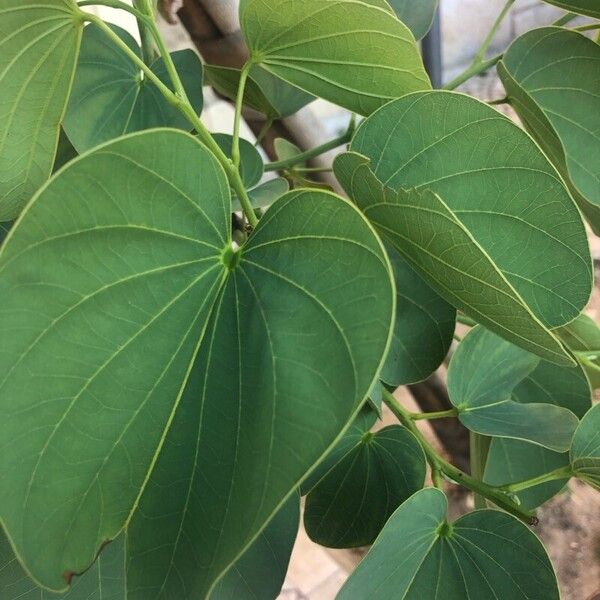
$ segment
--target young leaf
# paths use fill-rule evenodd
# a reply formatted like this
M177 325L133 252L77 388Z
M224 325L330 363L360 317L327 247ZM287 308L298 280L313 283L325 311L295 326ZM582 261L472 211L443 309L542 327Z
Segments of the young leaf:
M23 206L51 174L58 142L60 125L69 95L83 28L83 20L74 0L45 0L41 2L29 2L22 0L0 0L0 221L7 221L16 217Z
M597 0L545 0L546 2L564 9L565 10L592 17L600 18L600 7Z
M395 387L424 380L438 368L447 354L452 342L456 316L456 310L436 293L411 267L389 243L386 248L391 262L396 283L397 302L396 307L396 319L392 344L379 378L388 385Z
M600 388L600 329L594 320L582 313L579 317L567 325L556 330L557 334L570 349L578 354L578 359L584 368L589 379L593 389Z
M265 182L249 190L248 193L251 203L254 208L266 208L272 205L275 201L289 190L289 183L284 177L278 177ZM234 210L242 210L238 200L234 199ZM238 203L236 207L236 202Z
M571 366L574 362L555 335L540 323L489 256L473 238L470 232L439 196L430 191L402 190L396 192L384 186L375 176L366 157L350 152L338 156L334 164L337 178L384 238L399 251L433 288L455 306L474 316L488 327L519 345L556 363Z
M438 0L419 0L416 2L413 0L389 0L390 5L400 20L409 27L417 40L422 39L428 32L431 28L438 5Z
M240 160L240 173L243 181L246 187L250 188L256 185L262 178L264 171L264 164L261 156L257 149L249 142L242 138L239 140ZM216 133L212 136L227 156L231 157L231 153L233 142L233 136L228 134Z
M140 70L106 35L98 26L92 24L85 27L73 88L64 121L65 131L76 149L80 153L127 133L158 127L172 127L189 131L192 127L176 108L170 105L153 83L144 78ZM191 49L172 53L172 59L181 78L187 95L197 113L201 112L203 103L202 90L202 65L197 55ZM141 48L129 33L116 25L110 25L114 32L141 58ZM162 57L150 65L151 69L166 86L172 86Z
M591 389L582 367L571 368L559 367L542 360L534 371L518 384L512 393L512 398L521 403L538 403L553 404L571 410L578 418L582 418L591 406ZM493 485L503 485L517 482L542 475L569 464L569 457L567 452L557 452L523 441L507 438L494 438L490 445L485 471L485 481ZM544 503L560 491L568 479L562 479L541 484L522 491L518 494L521 506L531 510Z
M453 523L447 521L448 504L445 495L437 489L429 488L415 494L396 510L369 552L342 588L337 600L351 600L366 598L370 600L387 600L394 598L413 600L442 597L448 600L462 600L469 598L480 600L508 599L515 600L559 600L559 592L557 582L549 559L539 539L521 522L506 513L494 510L481 510L467 514Z
M387 427L375 433L363 432L308 494L305 505L304 524L310 538L321 545L336 548L358 547L372 543L396 508L415 492L422 488L425 482L426 464L422 448L411 432L396 425Z
M231 246L229 188L223 171L206 148L190 135L170 129L129 135L75 160L48 183L28 208L0 251L0 334L5 341L0 358L1 459L0 515L17 553L37 582L53 590L63 590L71 574L85 571L102 545L129 523L130 598L149 598L159 590L187 586L199 596L207 594L213 583L250 544L312 466L331 447L372 387L389 343L394 303L390 266L380 242L360 213L342 198L323 192L292 192L277 202L239 253Z
M513 42L497 68L513 106L530 132L548 155L569 186L573 196L596 232L600 232L600 178L597 167L600 162L600 96L597 91L600 78L600 46L581 34L556 27L548 27L528 32Z
M279 596L287 571L291 554L298 531L300 512L300 498L298 492L290 497L243 555L232 565L210 594L210 600L239 600L274 599Z
M582 419L575 433L570 451L570 457L571 465L576 476L590 485L600 491L600 404L596 404Z
M315 99L315 97L277 77L258 65L253 65L250 70L244 92L244 105L264 114L269 119L278 119L292 115ZM206 65L205 69L207 82L219 93L228 98L235 101L239 86L241 70L211 65Z
M369 114L390 100L411 92L430 88L430 82L425 72L415 40L409 29L399 21L386 0L304 0L298 3L286 0L240 0L240 20L243 33L252 54L252 60L274 74L309 92L360 114Z
M451 402L459 411L459 419L467 428L480 434L525 440L559 452L565 452L569 449L573 435L578 423L577 417L569 410L552 403L539 403L529 396L526 403L519 402L518 396L513 399L517 386L538 367L540 359L479 326L471 330L460 344L451 361L448 372L448 390ZM530 384L524 383L520 394L526 394Z
M391 102L363 122L355 134L350 150L370 158L374 174L384 186L396 190L412 188L434 192L446 207L447 216L421 209L421 222L428 215L438 228L432 245L422 248L423 233L394 230L400 225L383 218L383 213L394 213L393 207L378 206L374 198L372 210L382 215L386 237L396 236L395 245L401 252L399 236L410 239L412 247L408 258L413 263L435 260L438 264L428 275L442 295L460 295L460 308L481 322L482 313L487 326L515 342L541 321L546 327L557 327L576 317L589 299L592 277L590 256L586 233L578 211L555 170L528 135L508 119L487 105L461 94L436 91L414 94ZM452 248L460 261L447 263L448 245L452 244L448 221L458 221L472 238L473 242L461 241L462 246L478 245L500 273L489 273L481 259L473 266L466 259L467 250ZM474 300L467 300L474 287L453 284L451 278L442 276L447 270L454 270L456 278L463 274L487 282L499 275L506 280L499 300L489 297L496 291L478 292ZM506 306L507 300L512 304L516 301L530 314L529 323L512 322L514 311ZM339 163L335 173L352 188L360 184L348 181L351 172L340 172ZM356 196L352 196L360 204L366 203Z

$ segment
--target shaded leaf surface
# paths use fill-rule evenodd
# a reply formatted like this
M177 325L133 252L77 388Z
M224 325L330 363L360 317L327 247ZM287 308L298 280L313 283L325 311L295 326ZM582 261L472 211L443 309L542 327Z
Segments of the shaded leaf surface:
M240 173L243 181L246 187L251 187L257 184L261 179L264 172L264 164L260 154L256 148L247 140L239 138L240 162ZM233 142L233 136L228 134L218 133L214 133L213 137L219 146L228 157L231 157Z
M399 19L410 28L416 39L419 40L425 36L431 28L438 4L438 0L390 0L390 4Z
M597 404L583 417L575 434L570 452L570 456L571 464L576 475L580 479L599 490L600 490L600 405Z
M79 11L74 0L46 0L42 3L19 0L0 0L0 221L7 221L16 217L24 205L50 176L58 143L60 124L68 99L79 48L83 23L77 16Z
M518 600L558 600L559 592L552 566L540 541L524 524L506 513L494 510L481 510L467 514L450 525L447 521L447 499L440 490L429 488L416 493L396 510L369 552L345 584L338 596L339 600L354 600L358 598L417 600L428 598L495 600L507 598Z
M564 9L565 10L592 17L600 18L600 7L596 0L545 0L546 2Z
M593 388L596 389L600 387L600 329L594 320L583 314L572 322L556 331L556 332L566 345L574 352L586 353L586 356L578 355L577 358L583 366Z

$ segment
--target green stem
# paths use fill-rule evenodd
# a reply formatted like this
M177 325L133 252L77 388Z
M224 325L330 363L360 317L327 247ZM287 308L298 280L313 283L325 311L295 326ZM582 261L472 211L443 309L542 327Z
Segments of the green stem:
M600 366L588 358L588 357L581 353L574 353L582 365L583 365L587 368L600 374Z
M215 156L225 171L231 186L236 193L251 227L256 227L258 221L239 172L232 162L221 149L200 119L188 99L175 67L155 24L152 22L152 29L160 52L176 92L174 94L151 70L112 30L103 20L93 14L81 13L85 18L102 29L106 34L144 73L148 79L153 82L167 100L177 108L187 119L196 131L199 138L204 144Z
M95 6L103 6L123 10L135 16L138 21L148 22L149 20L146 16L136 8L131 6L120 0L83 0L78 3L78 7ZM87 18L88 14L89 13L85 13Z
M578 14L570 12L568 12L551 24L551 26L555 26L559 27L567 24L579 16Z
M526 480L502 486L501 489L509 493L516 493L544 483L561 479L567 479L574 475L570 466L566 466L536 477Z
M332 172L332 167L293 167L292 170L295 173L325 173Z
M473 327L477 325L478 323L474 320L467 316L461 313L457 314L457 322L467 326Z
M470 439L470 455L471 475L479 480L483 480L486 462L490 444L490 438L471 431L469 435ZM476 493L474 495L475 509L486 508L486 499L481 495Z
M148 24L148 19L143 19L137 18L137 22L141 43L142 55L145 63L150 65L156 59L155 42L153 33L151 28ZM154 22L153 9L143 0L133 0L133 6L143 14Z
M432 470L436 469L450 479L455 482L483 496L501 508L529 524L533 524L537 522L535 515L520 508L504 490L486 484L465 473L439 456L417 427L411 418L410 413L404 409L391 393L383 389L383 400L393 413L406 428L413 433L421 445Z
M504 54L500 54L480 63L472 65L461 74L445 85L443 89L448 90L453 90L473 77L481 73L486 71L498 63L502 58Z
M412 420L431 420L445 418L458 417L458 410L455 408L453 408L448 410L442 411L422 413L407 413Z
M574 31L582 32L600 29L600 22L596 22L598 23L594 23L577 27L573 28Z
M482 63L496 33L515 2L515 0L508 0L498 16L492 27L475 56L473 64L478 64Z
M242 110L245 88L250 69L252 66L252 61L247 61L241 70L238 90L236 98L234 122L232 148L232 160L235 167L239 169L240 161L239 140L240 136L241 114Z
M271 128L273 124L274 120L273 118L268 118L265 122L265 123L259 132L256 139L255 146L258 146Z
M504 98L497 99L495 100L491 100L487 102L490 105L496 105L509 104L510 102L509 98L508 97L504 97Z

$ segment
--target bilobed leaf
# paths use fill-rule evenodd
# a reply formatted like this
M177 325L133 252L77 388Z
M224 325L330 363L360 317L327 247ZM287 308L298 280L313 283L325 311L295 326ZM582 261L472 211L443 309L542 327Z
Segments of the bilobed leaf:
M431 88L413 34L396 16L386 0L302 0L240 0L240 20L243 33L252 54L252 60L274 74L309 92L360 114L369 114L390 100L411 92Z
M467 428L480 434L525 440L559 452L567 452L579 420L573 412L554 402L544 402L552 397L525 398L526 403L521 402L519 395L526 396L529 389L536 381L532 374L539 364L539 358L479 326L472 329L460 344L451 361L448 372L448 391L452 404L459 410L459 419ZM529 375L530 382L522 382ZM523 386L519 392L518 384Z
M390 5L400 20L409 27L416 39L419 40L425 36L431 28L438 5L438 0L389 0Z
M297 492L290 497L248 549L244 553L230 568L214 588L209 600L252 600L261 599L268 600L278 598L287 572L291 554L298 531L300 512L300 498Z
M354 200L376 220L381 233L418 268L445 298L487 327L547 359L543 347L546 343L550 354L564 354L557 340L542 342L540 337L555 337L539 329L561 326L577 316L589 299L592 277L590 256L586 233L578 211L554 168L529 136L508 119L487 105L461 94L437 91L413 94L389 103L363 122L355 134L350 150L369 158L374 176L385 186L412 200L420 215L419 221L399 212L398 199L383 204L356 179L368 176L347 167L342 170L339 157L335 172ZM539 350L532 349L532 343L542 346ZM515 315L515 304L522 305Z
M250 70L244 92L244 104L262 113L269 119L277 119L289 116L295 113L303 107L313 101L315 97L279 78L257 65L253 65ZM236 100L241 70L213 65L205 65L207 82L214 87L216 91L232 100Z
M573 361L558 340L532 313L489 256L475 240L467 228L441 199L438 195L430 191L402 190L396 192L384 186L371 171L369 158L350 152L338 156L334 164L336 176L345 189L376 227L384 239L397 249L436 291L453 305L475 316L479 321L511 341L554 362L571 365Z
M310 469L335 442L372 387L389 343L394 301L389 262L377 237L357 209L335 195L321 192L289 193L272 207L241 251L235 252L231 242L231 202L225 174L208 150L190 135L171 129L129 135L75 160L50 181L24 213L0 251L0 335L4 341L0 361L0 440L0 516L20 559L37 582L53 590L63 590L70 575L86 570L105 541L115 538L128 523L129 598L153 599L159 592L179 598L182 584L193 597L207 595L213 583L243 553Z
M596 404L582 419L575 433L570 451L570 457L571 465L576 476L587 483L600 491L600 404Z
M559 600L559 590L552 566L544 548L536 536L520 521L504 512L493 510L481 510L470 513L449 524L447 520L448 503L445 495L437 489L429 488L416 493L395 511L371 549L343 587L337 598L341 600L353 600L365 598L372 600L422 600L431 598L493 600L505 599L518 600Z
M414 270L390 244L386 248L392 264L396 285L397 300L396 305L396 317L393 340L386 360L379 378L388 385L396 387L424 380L436 370L445 358L452 342L455 326L456 310L435 292Z
M565 10L592 17L600 18L600 6L596 0L545 0L546 2L564 9Z
M71 96L64 121L64 128L71 142L79 153L127 133L158 127L172 127L189 131L193 127L178 109L170 104L152 82L144 78L140 70L121 49L116 46L98 26L91 24L85 28ZM191 49L174 52L171 56L192 105L198 114L202 111L202 65L197 55ZM141 50L138 44L128 32L115 25L109 25L129 48L141 58ZM159 58L151 65L151 69L166 86L172 87L163 59Z
M419 443L410 431L394 424L375 433L364 431L320 480L306 497L304 520L306 532L312 540L324 546L336 548L357 547L372 544L388 519L399 505L424 485L426 470L425 456Z
M0 599L9 600L126 600L125 547L125 534L122 534L104 548L90 569L80 576L74 577L69 591L65 594L56 594L43 589L31 580L18 561L4 532L0 528Z
M261 156L257 149L247 140L239 138L240 164L240 174L246 187L250 188L258 183L262 178L264 171L264 164ZM228 157L231 157L233 141L233 136L228 134L220 133L214 133L213 137L219 146Z
M532 135L548 155L569 186L573 196L595 231L600 233L600 174L598 168L600 157L600 97L597 90L600 79L600 46L579 33L556 27L548 27L528 32L513 42L497 67L511 103Z
M84 23L74 0L46 0L39 2L32 0L0 0L0 221L7 221L16 217L24 205L50 176L58 143L60 125L69 95Z
M512 393L512 398L521 403L538 403L553 404L568 409L581 419L591 406L591 389L583 369L579 366L575 368L559 367L542 360L535 369L515 387ZM485 470L485 481L494 485L503 485L517 482L542 475L569 464L569 455L565 452L556 452L528 442L507 438L494 438L491 442ZM522 506L527 509L533 509L547 501L562 489L568 479L563 479L549 482L523 490L518 495Z

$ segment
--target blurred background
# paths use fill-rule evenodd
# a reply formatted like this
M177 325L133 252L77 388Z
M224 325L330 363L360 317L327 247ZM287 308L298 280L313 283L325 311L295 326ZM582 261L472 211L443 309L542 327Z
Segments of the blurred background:
M558 575L564 600L600 600L600 494L572 479L567 489L539 510L540 524L535 530L545 543ZM238 0L158 0L161 6L160 26L170 50L191 48L200 53L205 62L240 68L247 57L237 18ZM423 50L433 80L439 85L452 79L467 68L505 3L505 0L440 0L439 11L430 34L423 40ZM331 600L367 550L329 550L316 545L300 530L281 598L288 600ZM276 123L263 141L261 150L265 158L274 159L273 140L277 137L285 137L304 149L320 144L344 132L350 118L349 112L318 99L295 114ZM551 24L565 12L536 0L516 0L511 12L498 31L490 48L490 55L503 51L512 39L533 28ZM427 422L419 421L423 431L446 457L462 468L468 468L468 436L457 422L435 421L435 430ZM443 410L448 401L444 387L445 366L429 380L397 391L397 396L409 410ZM212 132L232 132L234 111L231 103L206 87L203 92L205 101L202 119ZM458 89L483 100L499 99L506 95L494 70L471 80ZM123 11L102 7L87 7L104 19L127 29L139 40L135 19ZM451 516L456 517L474 507L472 499L465 490L448 484L447 492L451 500ZM259 115L246 110L241 135L253 143L264 124ZM597 321L600 317L600 293L597 285L587 313ZM590 241L598 279L600 260L600 240L590 233ZM316 159L314 166L329 165L335 150ZM395 418L385 412L378 428L395 422ZM516 120L508 104L496 107Z

